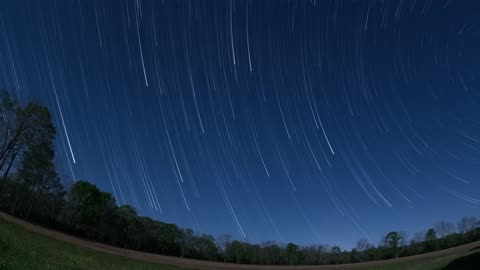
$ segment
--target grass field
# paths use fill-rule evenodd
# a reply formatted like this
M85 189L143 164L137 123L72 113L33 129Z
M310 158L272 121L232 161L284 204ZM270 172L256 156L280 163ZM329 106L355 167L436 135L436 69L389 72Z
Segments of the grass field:
M30 269L79 269L139 269L180 270L181 268L150 263L132 260L125 257L110 255L95 251L87 248L79 247L69 243L28 231L16 224L4 220L0 218L0 269L19 269L23 270Z
M0 270L7 269L50 269L54 270L59 269L143 269L174 270L187 269L178 267L132 259L125 256L117 256L98 251L53 238L27 229L20 225L0 217ZM317 269L321 270L346 269L385 270L457 270L480 269L480 266L468 268L465 264L470 265L479 262L480 253L478 249L473 251L469 247L446 255L441 255L431 258L419 258L408 262L389 261L351 265L324 266L310 267L258 267L252 266L244 268L249 270L258 269ZM203 269L236 269L243 268L232 264L218 264L214 263L209 266L198 264ZM189 265L188 269L192 268L197 268L191 260L175 259L181 264ZM449 268L445 268L452 260L463 257L457 266L453 265ZM151 255L145 254L146 258Z

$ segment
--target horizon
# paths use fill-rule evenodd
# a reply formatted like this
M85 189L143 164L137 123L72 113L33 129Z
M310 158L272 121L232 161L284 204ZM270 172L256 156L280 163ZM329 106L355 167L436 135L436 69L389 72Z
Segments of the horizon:
M21 103L37 98L51 110L56 130L56 164L64 181L87 180L113 194L118 204L131 204L143 215L211 235L231 234L234 238L252 243L271 241L303 245L326 244L351 250L358 239L365 238L375 245L391 230L406 231L410 237L416 232L426 230L439 221L457 221L464 216L477 216L479 209L480 119L477 64L480 39L475 14L480 4L448 1L403 1L398 3L346 1L260 1L121 1L50 1L46 4L20 0L0 4L0 57L4 63L0 69L0 85Z

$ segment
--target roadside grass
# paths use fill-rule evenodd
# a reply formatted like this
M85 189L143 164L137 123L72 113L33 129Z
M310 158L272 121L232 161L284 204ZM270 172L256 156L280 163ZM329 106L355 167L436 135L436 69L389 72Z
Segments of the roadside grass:
M179 270L183 268L138 261L120 256L118 256L102 253L59 240L38 234L24 229L17 225L0 218L0 270L22 270L27 269L50 270L64 269L68 270L97 269L129 269L148 270L152 269L161 270Z

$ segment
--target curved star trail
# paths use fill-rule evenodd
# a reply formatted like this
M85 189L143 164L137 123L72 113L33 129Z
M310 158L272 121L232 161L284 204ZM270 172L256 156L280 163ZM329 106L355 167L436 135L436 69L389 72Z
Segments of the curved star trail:
M480 202L480 93L479 89L480 5L474 1L428 0L406 1L251 1L132 1L35 1L19 0L0 2L0 84L22 103L35 98L48 105L53 114L57 129L57 165L66 184L84 178L113 193L119 204L130 203L142 214L214 235L230 233L236 238L256 242L271 240L304 244L325 243L351 247L356 239L365 237L376 243L386 231L397 229L413 233L441 219L453 220L478 211Z

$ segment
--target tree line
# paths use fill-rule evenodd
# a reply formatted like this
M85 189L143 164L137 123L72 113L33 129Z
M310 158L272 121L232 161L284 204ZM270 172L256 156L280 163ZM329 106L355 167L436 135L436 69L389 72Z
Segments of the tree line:
M77 181L68 188L63 184L54 166L54 141L56 132L48 108L36 102L30 102L22 107L6 92L0 92L0 210L29 221L48 227L92 240L124 248L173 256L234 263L270 265L309 265L351 263L385 259L415 255L456 246L480 240L480 223L476 217L465 217L456 224L445 222L440 222L424 232L415 233L409 241L405 232L392 231L385 235L381 242L374 245L365 239L359 240L354 248L348 251L336 246L318 245L300 246L293 243L283 244L272 242L254 244L232 239L230 235L221 235L216 238L210 235L196 233L190 229L180 228L174 224L165 223L145 216L140 216L134 208L129 205L118 205L111 193L103 191L93 184L86 181Z

